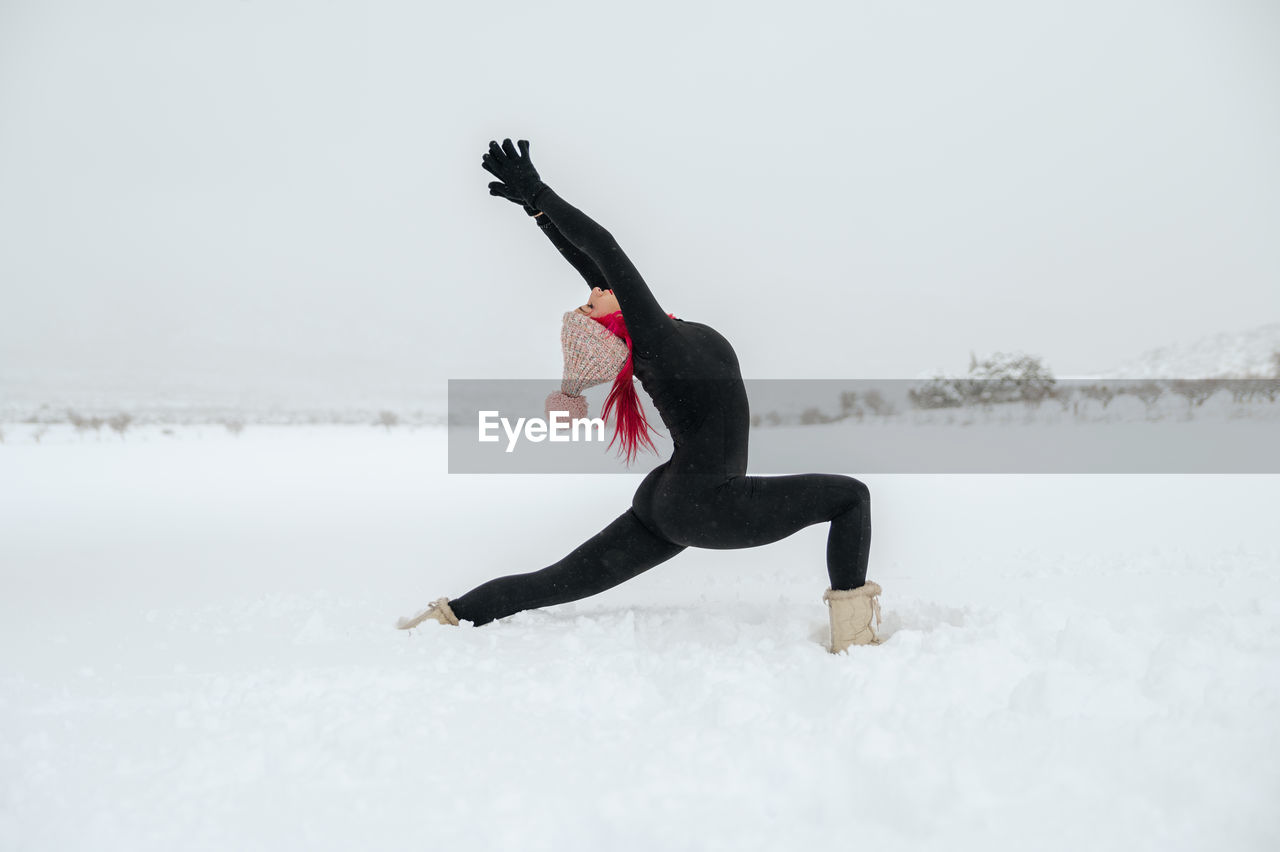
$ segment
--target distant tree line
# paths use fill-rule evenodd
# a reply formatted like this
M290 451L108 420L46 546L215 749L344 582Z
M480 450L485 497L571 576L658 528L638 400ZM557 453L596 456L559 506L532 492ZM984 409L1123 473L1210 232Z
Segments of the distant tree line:
M1229 393L1234 403L1276 402L1280 397L1280 349L1272 355L1272 376L1254 375L1243 378L1226 378L1104 381L1087 384L1058 382L1040 357L1021 353L997 353L981 360L971 354L968 372L962 377L938 376L907 390L906 398L912 408L921 411L986 407L1019 403L1034 408L1048 401L1058 402L1064 412L1075 405L1078 415L1080 400L1094 402L1104 410L1117 398L1127 396L1140 402L1149 416L1154 414L1165 395L1183 398L1190 413L1220 391ZM752 426L779 426L789 423L811 425L876 417L889 417L898 413L896 406L877 390L860 391L846 390L839 394L837 414L829 413L815 406L789 417L774 411L752 416Z
M138 414L122 411L109 416L87 415L70 408L60 410L44 404L39 410L21 419L14 418L13 422L21 422L35 426L29 435L37 444L56 424L67 423L81 436L91 432L100 439L103 427L109 428L123 439L137 424L178 425L196 425L207 424L222 425L232 436L239 436L247 426L245 414L214 410L202 413L186 412L145 412ZM252 422L275 425L353 425L364 423L384 428L388 432L399 426L439 425L444 420L439 415L418 411L406 417L389 410L380 410L374 415L359 411L279 411L255 418ZM164 428L161 434L174 435L173 429ZM5 434L0 430L0 443L4 443Z
M1066 409L1076 393L1087 400L1097 402L1105 410L1116 397L1126 395L1137 398L1150 413L1166 392L1184 398L1189 410L1201 406L1216 393L1225 389L1236 403L1249 403L1264 400L1273 404L1280 396L1280 350L1272 355L1273 376L1252 376L1240 379L1220 378L1098 382L1087 385L1059 385L1041 359L1032 355L998 353L980 362L972 354L968 375L960 378L937 377L907 393L914 408L923 410L968 407L984 407L1004 403L1021 403L1037 406L1046 400L1056 400Z

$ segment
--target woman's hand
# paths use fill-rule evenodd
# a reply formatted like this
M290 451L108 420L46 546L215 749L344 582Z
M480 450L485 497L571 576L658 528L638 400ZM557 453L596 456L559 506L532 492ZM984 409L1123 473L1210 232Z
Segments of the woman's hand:
M501 182L489 182L489 192L492 196L504 198L514 203L522 205L525 211L528 216L536 216L538 211L525 202L512 188Z
M497 178L509 190L514 192L519 198L521 202L536 211L536 196L545 186L529 157L529 141L519 140L519 153L508 137L500 147L495 140L490 142L489 150L482 158L482 166ZM491 194L501 194L494 191L494 185L490 184Z

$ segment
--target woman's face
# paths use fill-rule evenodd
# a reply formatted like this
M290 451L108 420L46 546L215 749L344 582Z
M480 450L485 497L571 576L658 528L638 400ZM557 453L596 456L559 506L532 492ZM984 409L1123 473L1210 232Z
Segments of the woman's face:
M587 316L598 318L606 316L620 310L618 302L611 290L603 290L596 286L592 291L588 303L576 309Z

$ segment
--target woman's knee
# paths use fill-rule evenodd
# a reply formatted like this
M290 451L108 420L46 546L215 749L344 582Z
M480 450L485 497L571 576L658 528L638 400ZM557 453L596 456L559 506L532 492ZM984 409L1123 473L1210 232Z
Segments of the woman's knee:
M869 487L862 481L852 477L840 475L839 478L845 501L850 508L856 508L869 511L871 500Z

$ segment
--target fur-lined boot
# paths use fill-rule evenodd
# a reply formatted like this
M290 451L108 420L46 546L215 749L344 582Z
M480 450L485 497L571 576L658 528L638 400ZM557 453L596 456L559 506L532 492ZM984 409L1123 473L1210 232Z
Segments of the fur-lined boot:
M449 600L446 596L434 601L424 610L412 617L401 617L396 624L397 629L410 629L427 620L433 620L442 624L457 626L459 622L449 605Z
M838 653L853 645L880 644L877 632L880 622L880 608L878 600L881 588L878 584L868 581L860 588L849 590L827 590L823 596L829 607L831 635L831 653Z

